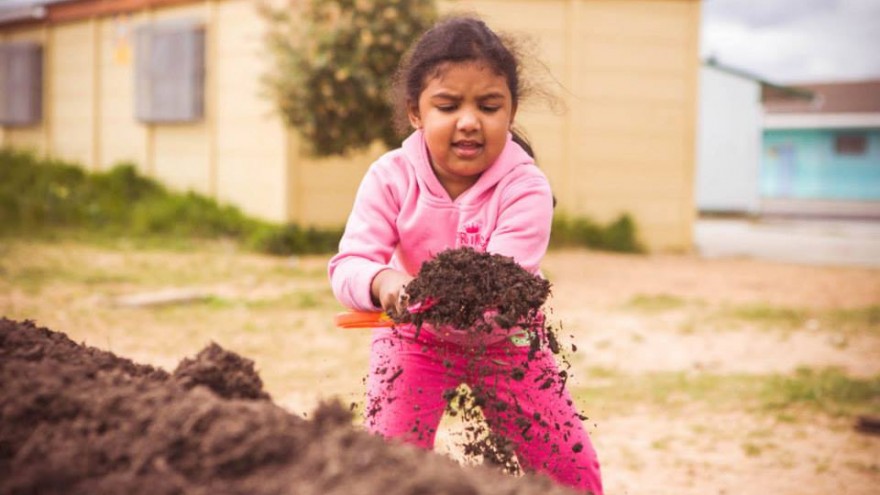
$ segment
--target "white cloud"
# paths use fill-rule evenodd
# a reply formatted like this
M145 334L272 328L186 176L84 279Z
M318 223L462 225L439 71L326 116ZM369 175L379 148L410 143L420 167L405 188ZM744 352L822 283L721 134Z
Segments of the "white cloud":
M880 78L880 15L880 0L706 0L703 5L701 52L703 56L714 55L721 63L755 73L771 81L786 83Z

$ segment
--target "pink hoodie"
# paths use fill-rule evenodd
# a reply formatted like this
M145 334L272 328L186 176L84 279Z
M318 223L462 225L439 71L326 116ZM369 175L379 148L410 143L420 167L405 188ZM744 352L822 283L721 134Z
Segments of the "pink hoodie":
M422 131L416 131L404 141L401 148L388 152L372 164L361 183L339 247L339 252L329 261L329 274L334 295L344 306L358 310L379 310L371 301L371 283L376 274L388 267L416 275L422 264L444 249L468 246L478 250L510 256L531 273L539 273L539 265L548 245L553 211L551 190L547 179L528 154L508 136L507 144L494 164L485 171L475 184L453 201L434 174L429 161Z

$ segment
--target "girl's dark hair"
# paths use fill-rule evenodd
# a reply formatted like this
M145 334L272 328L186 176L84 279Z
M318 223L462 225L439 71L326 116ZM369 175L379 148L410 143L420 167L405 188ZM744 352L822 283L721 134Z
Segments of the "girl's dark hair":
M476 17L459 15L440 21L423 34L403 59L394 80L394 91L397 102L396 125L402 135L410 128L407 113L408 107L417 103L428 78L438 75L441 65L447 62L466 62L471 61L483 63L500 75L505 76L512 98L513 106L517 106L524 91L520 76L521 66L514 43L497 35L481 20ZM513 140L534 158L534 152L528 140L516 129L511 129Z

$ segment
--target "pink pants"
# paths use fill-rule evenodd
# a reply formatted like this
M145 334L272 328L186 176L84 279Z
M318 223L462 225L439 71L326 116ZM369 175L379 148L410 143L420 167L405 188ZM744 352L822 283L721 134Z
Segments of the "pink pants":
M373 335L370 371L367 381L366 425L369 430L385 437L399 439L426 449L433 449L436 431L446 407L444 392L465 383L473 390L485 390L493 398L482 405L482 413L491 429L513 443L518 461L525 471L545 473L561 484L598 495L602 494L600 470L596 453L563 382L558 376L557 365L551 353L541 349L529 360L529 346L505 339L475 351L474 347L441 340L430 332L422 331L416 336L411 332L388 329L375 329Z

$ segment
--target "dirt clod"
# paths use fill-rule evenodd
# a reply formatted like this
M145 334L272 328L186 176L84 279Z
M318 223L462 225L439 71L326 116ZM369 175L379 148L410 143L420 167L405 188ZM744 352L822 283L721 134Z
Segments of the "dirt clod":
M423 264L415 279L408 284L406 290L412 304L425 310L416 312L391 315L397 323L412 323L419 327L424 321L439 327L447 325L460 329L491 331L494 325L507 329L531 323L550 294L550 282L528 272L511 258L497 254L478 252L469 247L445 250ZM487 310L495 314L489 319L485 318Z

